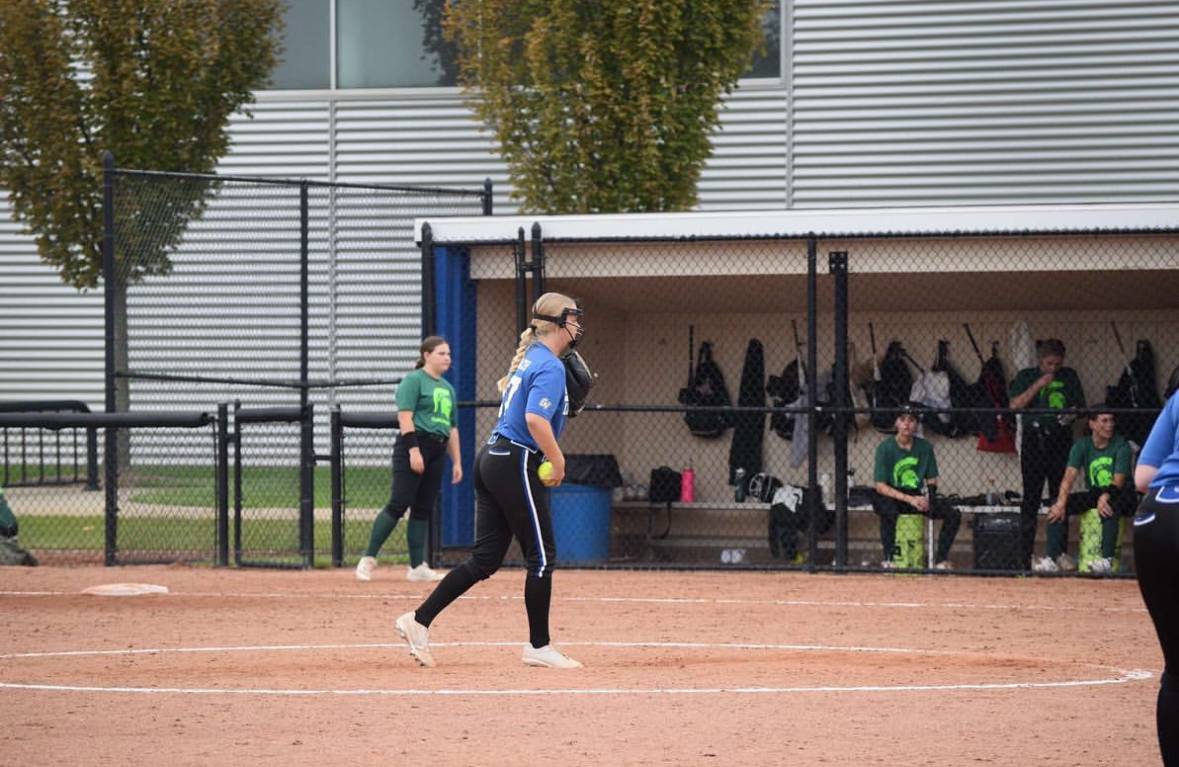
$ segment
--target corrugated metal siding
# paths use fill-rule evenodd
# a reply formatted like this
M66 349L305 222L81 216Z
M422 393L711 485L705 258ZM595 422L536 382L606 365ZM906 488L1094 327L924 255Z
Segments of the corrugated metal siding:
M7 194L0 193L0 400L53 399L73 399L85 401L93 409L101 409L103 357L101 293L81 293L62 284L57 272L39 261L33 240L11 216Z
M873 2L869 0L796 0L793 9L793 46L787 50L793 72L793 201L798 208L891 205L1161 201L1179 199L1179 134L1174 129L1179 107L1179 5L1139 0L1014 0L1010 2Z

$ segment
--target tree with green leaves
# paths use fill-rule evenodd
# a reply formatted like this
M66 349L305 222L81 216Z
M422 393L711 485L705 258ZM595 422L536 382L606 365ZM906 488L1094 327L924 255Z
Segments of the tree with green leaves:
M58 270L64 282L80 290L94 288L102 277L102 155L109 150L123 167L209 174L229 148L229 115L253 101L253 91L265 85L278 56L283 7L280 0L0 0L0 188L7 189L15 218L33 233L40 258ZM216 185L207 182L137 185L125 181L118 189L116 267L114 286L115 368L127 370L127 288L150 275L166 275L171 271L170 253L180 241L189 222L200 216ZM120 412L130 408L126 380L119 379L116 406ZM121 462L127 456L125 432L121 432Z
M41 259L58 269L64 282L80 289L94 288L100 278L102 230L102 152L111 151L122 167L210 173L229 147L228 121L231 114L253 100L252 91L265 85L277 58L282 0L0 0L0 188L7 189L15 216L33 232ZM169 204L152 224L160 228L148 239L135 231L136 215L127 214L120 236L153 243L150 253L138 247L135 264L121 264L120 273L127 282L169 271L168 249L175 245L189 220L200 213L208 189L198 189Z
M763 0L452 0L447 9L445 31L458 48L459 80L467 89L472 107L497 138L518 198L528 212L565 213L681 210L696 203L696 182L711 151L711 134L718 126L721 100L748 68L762 37L761 20L768 4Z

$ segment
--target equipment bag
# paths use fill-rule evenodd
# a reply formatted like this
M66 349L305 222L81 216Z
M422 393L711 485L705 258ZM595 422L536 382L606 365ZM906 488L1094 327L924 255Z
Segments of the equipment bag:
M712 342L701 342L694 371L690 371L689 384L679 392L678 401L687 407L718 407L731 408L732 401L721 371L712 356ZM709 439L720 438L732 424L732 411L689 411L684 414L684 419L692 435Z
M649 481L648 498L650 505L647 528L647 538L661 539L667 537L670 532L672 520L671 504L680 500L681 496L681 473L674 470L667 466L661 466L651 470ZM666 508L666 524L661 533L655 533L656 504L664 504Z
M1137 342L1136 356L1123 371L1116 385L1107 388L1106 404L1110 407L1143 409L1143 413L1122 414L1118 416L1118 431L1127 439L1139 445L1143 444L1149 434L1162 403L1156 383L1155 360L1152 346L1148 340L1142 339Z
M681 473L666 466L653 468L650 475L648 497L651 504L662 503L669 504L680 500L681 490Z
M907 355L901 343L895 340L890 343L880 364L880 379L874 386L874 410L871 421L878 431L889 433L895 433L896 409L903 404L908 403L913 381L906 359Z

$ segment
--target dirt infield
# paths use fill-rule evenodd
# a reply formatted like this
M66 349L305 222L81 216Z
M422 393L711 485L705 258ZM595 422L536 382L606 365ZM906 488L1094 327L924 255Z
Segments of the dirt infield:
M1162 657L1133 581L730 573L557 572L552 629L558 645L587 665L578 672L525 668L518 657L526 633L521 571L504 571L443 613L432 630L438 669L418 669L397 641L391 620L418 602L430 585L405 583L402 568L382 568L373 583L357 584L350 571L280 572L138 567L5 569L0 606L6 619L0 631L0 762L7 764L104 765L317 765L698 765L1158 765L1153 712ZM167 585L168 595L124 597L81 595L82 588L119 581Z

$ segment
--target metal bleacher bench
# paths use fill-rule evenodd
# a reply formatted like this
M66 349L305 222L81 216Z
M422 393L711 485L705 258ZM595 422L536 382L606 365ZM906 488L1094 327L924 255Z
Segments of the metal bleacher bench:
M614 501L613 508L620 510L644 511L651 515L648 521L648 532L651 526L650 521L660 510L666 509L670 512L683 511L721 512L732 511L762 511L768 513L771 503L748 501L740 503L733 501L707 501L660 503L653 504L647 500ZM1006 513L1019 513L1020 506L1003 504L975 506L956 504L950 501L964 516ZM926 555L929 568L933 566L934 546L930 545L934 538L934 519L926 517ZM705 540L689 536L667 536L666 532L660 536L654 536L661 546L675 546L677 539L682 539L687 546ZM879 542L874 540L870 542L849 541L849 549L862 549L869 550L879 547ZM874 514L871 505L848 506L848 514ZM819 540L820 549L832 548L835 542L828 540ZM718 536L717 545L728 545L725 538ZM669 516L667 523L667 531L671 530L671 520ZM1040 515L1047 514L1047 508L1041 508Z

